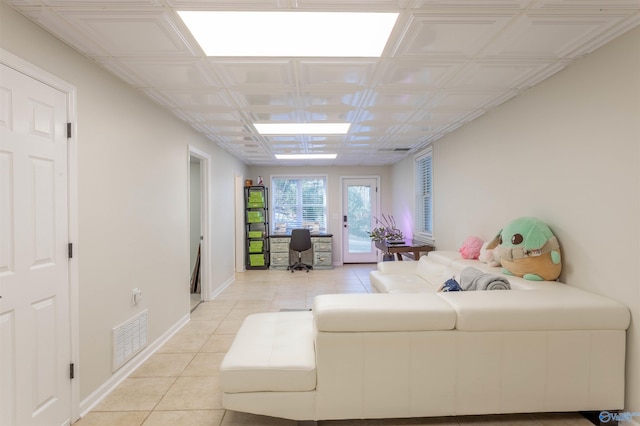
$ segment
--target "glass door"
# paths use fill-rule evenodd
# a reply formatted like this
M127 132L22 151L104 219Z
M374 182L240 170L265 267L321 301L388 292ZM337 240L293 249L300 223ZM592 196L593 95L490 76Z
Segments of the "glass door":
M378 177L368 178L342 178L343 210L342 225L343 263L377 263L377 251L369 236L369 232L373 229L379 208L378 195Z

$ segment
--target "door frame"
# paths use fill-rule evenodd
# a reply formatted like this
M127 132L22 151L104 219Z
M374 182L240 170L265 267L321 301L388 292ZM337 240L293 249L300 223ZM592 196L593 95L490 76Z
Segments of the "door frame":
M201 212L200 216L201 226L201 234L203 237L200 248L201 254L200 270L201 278L201 300L206 301L211 300L213 291L210 270L211 261L210 256L211 239L210 228L211 219L210 214L210 186L211 156L207 153L189 144L187 157L188 185L188 216L190 221L190 193L191 186L190 181L190 167L191 157L197 158L200 162L201 196ZM188 233L187 240L187 251L189 251L190 245L190 236Z
M67 119L71 126L71 137L67 139L67 153L68 241L73 244L73 257L68 261L69 289L70 352L71 358L70 362L74 364L76 375L75 379L71 380L70 411L70 417L72 423L80 418L79 408L80 402L80 355L79 346L80 342L79 323L79 262L81 251L78 235L78 171L77 156L78 152L77 115L77 88L72 85L43 69L5 50L0 47L0 62L5 65L55 89L66 95L67 113Z
M235 189L234 206L235 228L235 240L234 244L235 250L235 272L246 272L245 251L245 235L244 216L245 212L244 205L244 177L241 175L235 175Z
M344 228L343 217L346 213L346 206L344 204L345 197L344 190L345 181L349 179L371 179L375 180L377 189L376 204L376 211L380 212L381 204L381 177L378 175L356 175L352 176L340 176L340 202L341 208L340 223L341 259L341 263L344 264L345 253ZM377 262L379 257L376 253L376 260Z

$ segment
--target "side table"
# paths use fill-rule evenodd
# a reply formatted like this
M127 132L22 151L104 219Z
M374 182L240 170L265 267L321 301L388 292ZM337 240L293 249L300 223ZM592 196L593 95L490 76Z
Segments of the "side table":
M398 261L402 261L403 254L411 258L411 252L415 261L419 260L421 252L429 252L435 250L435 247L433 245L423 244L417 244L413 243L409 245L407 244L395 244L387 242L377 241L376 240L375 244L378 249L385 253L396 254Z

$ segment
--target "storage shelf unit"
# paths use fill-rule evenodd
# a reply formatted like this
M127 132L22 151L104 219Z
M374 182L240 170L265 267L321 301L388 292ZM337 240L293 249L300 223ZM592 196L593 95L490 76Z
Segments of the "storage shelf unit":
M263 186L248 186L244 188L245 196L245 218L246 260L245 264L247 269L268 269L270 257L269 254L269 229L268 222L269 218L268 209L268 188Z

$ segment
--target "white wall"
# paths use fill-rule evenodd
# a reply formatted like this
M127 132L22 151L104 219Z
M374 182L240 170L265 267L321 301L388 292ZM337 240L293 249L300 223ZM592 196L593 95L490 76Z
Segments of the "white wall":
M526 215L537 216L550 226L560 241L564 258L561 279L569 284L612 297L631 307L632 323L628 333L626 411L640 412L640 197L640 27L617 39L515 99L434 143L434 235L438 249L457 250L466 236L475 235L488 240L513 218ZM393 167L394 207L412 201L413 194L403 190L399 179L411 178L412 159L407 159Z
M149 342L152 342L189 314L189 223L188 213L189 144L212 155L212 218L215 224L217 253L213 253L211 287L216 287L232 281L234 276L233 217L225 206L233 205L233 185L235 173L244 174L242 164L144 96L45 32L1 2L0 7L0 47L77 87L78 193L79 239L76 243L79 266L79 294L80 360L79 364L80 400L86 398L111 378L111 329L144 309L149 311ZM131 290L137 286L143 291L143 300L137 307L131 304Z
M390 176L391 166L369 167L364 166L358 167L342 167L334 166L328 167L314 166L306 167L249 167L246 179L252 179L256 184L258 176L262 176L266 186L270 186L271 175L328 175L327 223L328 232L333 234L333 264L342 262L342 203L341 196L342 192L341 183L341 177L366 176L379 176L381 183L379 190L381 213L391 213L391 199Z

